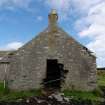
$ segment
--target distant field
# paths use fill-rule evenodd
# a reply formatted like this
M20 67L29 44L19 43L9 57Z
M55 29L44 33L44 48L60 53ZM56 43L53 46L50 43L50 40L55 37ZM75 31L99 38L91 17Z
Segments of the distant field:
M99 86L105 86L105 71L103 70L98 70L97 73L97 81Z

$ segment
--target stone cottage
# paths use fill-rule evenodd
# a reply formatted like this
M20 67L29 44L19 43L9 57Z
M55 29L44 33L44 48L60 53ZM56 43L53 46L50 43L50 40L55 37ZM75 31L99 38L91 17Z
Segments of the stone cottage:
M42 32L26 44L20 48L16 51L12 52L5 52L0 53L0 79L8 82L8 86L10 89L17 90L26 90L30 89L47 88L62 89L66 89L87 90L92 90L96 88L96 58L91 51L82 45L66 33L63 29L59 27L57 23L58 17L58 15L55 10L52 10L50 14L48 15L49 21L48 27Z

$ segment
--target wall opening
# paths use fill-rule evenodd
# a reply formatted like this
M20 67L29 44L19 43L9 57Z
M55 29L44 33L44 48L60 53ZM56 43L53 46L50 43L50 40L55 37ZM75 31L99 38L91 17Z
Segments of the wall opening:
M60 89L61 87L62 81L63 83L65 76L65 72L66 74L67 70L64 70L64 65L60 63L59 64L57 59L47 59L46 64L47 62L46 67L47 65L46 72L46 77L43 81L44 87L45 88Z

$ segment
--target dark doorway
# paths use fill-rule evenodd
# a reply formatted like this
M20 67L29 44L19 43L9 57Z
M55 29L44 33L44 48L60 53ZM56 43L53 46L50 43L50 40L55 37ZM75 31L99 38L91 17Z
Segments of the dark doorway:
M57 62L59 61L56 59L48 59L47 62L47 66L46 77L43 82L44 83L44 87L46 88L50 88L59 89L61 88L61 83L64 79L65 78L64 75L65 74L64 71L66 71L62 68L64 68L64 65Z

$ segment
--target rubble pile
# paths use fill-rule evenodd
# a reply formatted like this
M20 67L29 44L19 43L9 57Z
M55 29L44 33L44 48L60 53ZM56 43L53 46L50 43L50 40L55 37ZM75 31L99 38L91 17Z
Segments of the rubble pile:
M92 105L91 101L82 101L84 100L80 101L80 100L77 101L63 96L65 95L58 93L54 94L56 93L52 94L48 96L43 96L31 97L24 99L19 99L15 102L0 102L0 105Z

